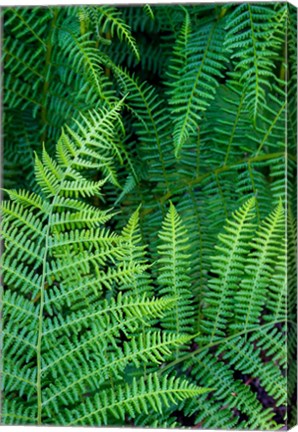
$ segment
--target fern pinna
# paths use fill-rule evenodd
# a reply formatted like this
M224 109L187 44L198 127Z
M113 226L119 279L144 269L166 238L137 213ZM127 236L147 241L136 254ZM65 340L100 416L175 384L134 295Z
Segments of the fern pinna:
M297 87L296 11L287 3L262 3L220 4L56 7L3 8L4 122L4 200L2 205L3 269L2 313L3 317L2 424L113 425L214 428L278 429L295 423L295 410L286 410L295 402L296 302L296 197Z

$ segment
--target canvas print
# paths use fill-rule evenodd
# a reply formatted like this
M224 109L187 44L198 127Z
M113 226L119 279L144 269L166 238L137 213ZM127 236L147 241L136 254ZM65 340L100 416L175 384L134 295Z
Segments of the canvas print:
M296 424L296 244L297 10L287 2L199 3L184 4L15 7L2 8L3 35L2 54L3 157L1 338L1 423L5 425L114 426L211 429L284 430Z

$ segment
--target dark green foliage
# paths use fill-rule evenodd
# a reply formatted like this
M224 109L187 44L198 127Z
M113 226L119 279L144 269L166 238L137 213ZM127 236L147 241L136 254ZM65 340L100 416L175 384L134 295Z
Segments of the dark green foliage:
M277 429L294 422L292 413L284 414L287 401L294 399L295 383L287 387L287 377L294 377L296 290L295 154L296 142L296 14L286 3L244 4L149 5L130 7L99 6L28 8L4 8L4 201L2 205L3 269L3 325L2 424L123 425L161 427L195 426L204 428Z

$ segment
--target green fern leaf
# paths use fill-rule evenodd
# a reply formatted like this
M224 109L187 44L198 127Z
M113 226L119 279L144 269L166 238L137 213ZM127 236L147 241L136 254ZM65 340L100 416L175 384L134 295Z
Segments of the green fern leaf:
M134 380L131 387L127 385L124 388L119 386L114 389L105 391L94 397L90 404L91 409L89 415L79 407L72 412L67 413L69 420L69 425L80 424L95 424L99 425L107 423L108 413L115 417L123 420L126 411L132 418L137 414L144 412L148 414L150 410L161 412L163 403L166 407L171 403L176 403L186 397L194 397L209 390L207 389L199 389L191 384L184 380L175 379L175 377L159 379L158 375L154 374L150 374L146 380L143 379L139 381Z
M187 60L186 64L180 73L180 77L175 84L170 101L174 126L173 136L175 149L175 155L178 156L182 147L190 137L195 136L201 119L202 113L206 110L214 96L216 88L218 84L218 79L223 76L221 72L224 68L226 59L223 46L223 34L221 26L221 22L211 22L206 24L194 32L186 49L186 54ZM195 66L199 64L198 68Z
M239 210L233 214L233 220L227 220L226 233L218 235L222 245L215 247L222 254L214 258L214 265L213 272L219 276L210 281L209 289L205 296L206 308L204 312L206 319L202 321L202 331L209 335L211 343L218 337L222 337L226 334L227 326L234 312L234 298L237 293L237 280L243 275L244 269L243 259L249 250L248 243L253 234L254 225L252 224L254 204L254 200L251 199Z
M193 316L193 308L194 310L193 300L190 289L190 282L188 273L189 269L187 264L189 256L187 253L188 249L188 238L187 233L177 212L172 203L163 222L162 229L159 234L161 242L158 248L159 260L158 258L159 270L158 281L160 288L160 294L173 296L178 299L175 308L165 315L161 323L165 329L179 333L187 333L192 332Z
M135 40L131 33L129 26L125 23L121 17L120 11L115 8L111 7L99 7L100 15L98 25L102 27L102 32L110 31L112 38L116 32L118 37L121 40L125 40L128 44L130 48L134 53L138 61L140 58L138 48Z
M253 5L246 3L236 7L234 11L230 16L227 24L226 47L233 52L232 57L236 59L236 69L240 70L241 74L241 80L245 85L246 91L245 100L250 111L252 119L255 123L258 114L266 103L266 90L271 88L270 83L274 76L273 70L275 66L273 62L277 55L282 39L279 34L276 34L278 23L274 21L275 15L275 11L267 5Z

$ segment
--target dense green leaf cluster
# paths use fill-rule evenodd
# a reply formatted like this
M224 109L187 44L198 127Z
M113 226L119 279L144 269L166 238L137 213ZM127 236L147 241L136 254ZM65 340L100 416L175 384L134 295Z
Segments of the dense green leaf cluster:
M2 417L3 424L114 425L255 429L272 430L294 422L294 414L285 410L295 394L296 227L295 216L296 118L296 13L287 3L208 4L120 7L107 6L4 8L4 199L2 206L3 272L2 314L3 318Z

